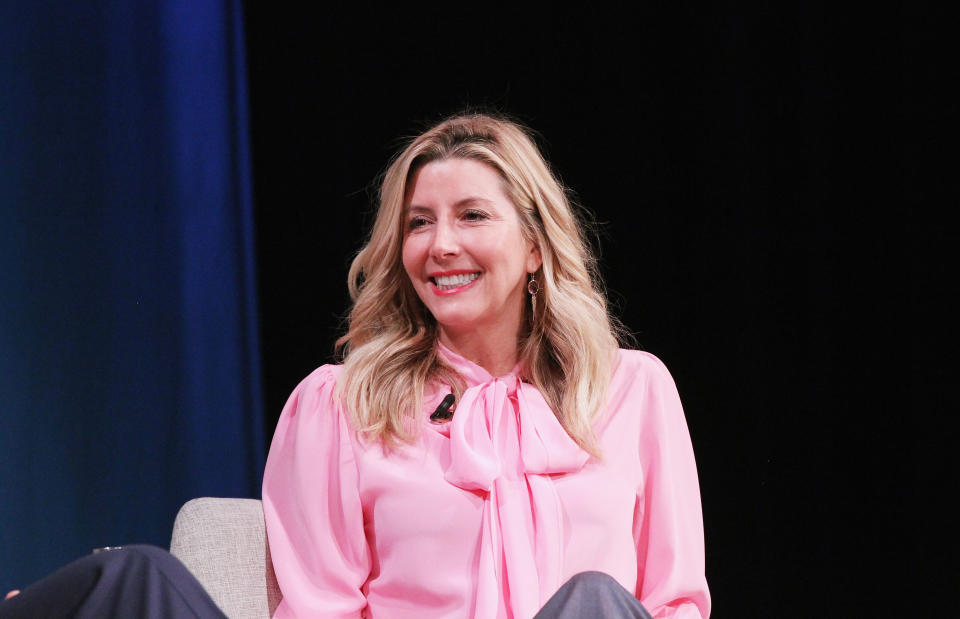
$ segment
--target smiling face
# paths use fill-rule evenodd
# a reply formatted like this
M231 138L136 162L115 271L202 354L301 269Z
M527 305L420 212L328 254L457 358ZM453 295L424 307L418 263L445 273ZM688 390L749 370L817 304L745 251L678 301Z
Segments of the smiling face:
M541 263L540 253L531 241L524 237L517 210L505 192L502 179L494 168L476 160L453 158L428 163L417 171L410 180L405 201L405 234L402 253L403 265L417 294L439 325L441 341L448 345L465 337L502 338L518 336L522 320L528 274L536 271Z

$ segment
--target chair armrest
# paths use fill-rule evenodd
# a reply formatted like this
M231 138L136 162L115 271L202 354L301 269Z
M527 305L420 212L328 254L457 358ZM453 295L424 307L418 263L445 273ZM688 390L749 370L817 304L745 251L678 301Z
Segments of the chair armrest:
M170 552L180 560L204 587L214 601L228 617L240 619L259 619L271 617L282 597L274 574L265 533L262 505L259 500L230 498L198 498L187 502L180 510L174 524Z

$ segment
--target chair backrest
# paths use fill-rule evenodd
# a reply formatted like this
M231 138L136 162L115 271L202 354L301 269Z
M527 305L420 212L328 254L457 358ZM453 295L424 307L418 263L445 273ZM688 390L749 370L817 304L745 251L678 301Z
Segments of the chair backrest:
M265 533L262 505L259 500L228 498L198 498L187 502L180 510L174 524L170 552L180 560L199 581L224 613L232 619L259 619L271 617L282 597L274 574Z

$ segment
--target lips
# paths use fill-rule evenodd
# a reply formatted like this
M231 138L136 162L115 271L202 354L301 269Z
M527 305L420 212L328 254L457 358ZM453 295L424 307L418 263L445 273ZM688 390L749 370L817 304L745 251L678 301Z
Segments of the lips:
M435 293L440 294L451 294L465 289L475 282L482 274L478 271L458 271L452 272L435 273L429 276L429 280Z
M481 275L477 272L467 274L447 275L436 276L431 278L434 284L438 289L445 290L451 289L463 286L470 283L475 280Z

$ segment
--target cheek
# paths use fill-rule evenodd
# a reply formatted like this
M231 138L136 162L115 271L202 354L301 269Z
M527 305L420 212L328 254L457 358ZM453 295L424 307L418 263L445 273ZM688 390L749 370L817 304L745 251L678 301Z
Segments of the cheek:
M422 258L423 253L418 246L416 240L409 237L404 242L402 248L402 262L407 276L413 281L419 279L419 274L422 268L423 262Z

